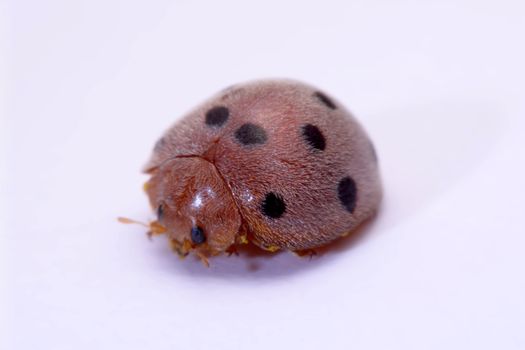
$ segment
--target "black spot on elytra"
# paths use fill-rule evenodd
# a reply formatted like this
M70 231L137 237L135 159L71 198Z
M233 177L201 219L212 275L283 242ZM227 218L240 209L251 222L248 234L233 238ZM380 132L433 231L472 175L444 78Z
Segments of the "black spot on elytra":
M286 206L283 199L278 195L270 191L266 196L262 203L261 208L263 214L271 218L279 218L284 214L286 210Z
M266 142L267 138L266 131L260 126L255 124L249 123L244 124L235 131L235 137L237 141L244 145L249 145L262 144Z
M355 181L351 177L347 176L340 180L338 187L338 197L340 201L348 212L353 213L356 205L357 197L357 187Z
M162 220L164 213L164 208L162 203L158 205L157 210L157 220L160 221Z
M206 114L205 119L205 123L209 126L215 127L219 127L221 126L228 120L229 116L229 109L223 106L218 106L210 109Z
M196 226L193 226L191 230L191 238L194 244L201 244L205 242L206 241L206 237L203 231L200 227Z
M337 108L333 101L327 96L321 92L318 91L314 93L314 96L318 98L321 102L331 109L335 109L334 110Z
M320 150L324 150L326 146L326 141L324 136L320 129L316 126L311 124L307 124L302 127L302 134L304 138L310 146L316 149Z

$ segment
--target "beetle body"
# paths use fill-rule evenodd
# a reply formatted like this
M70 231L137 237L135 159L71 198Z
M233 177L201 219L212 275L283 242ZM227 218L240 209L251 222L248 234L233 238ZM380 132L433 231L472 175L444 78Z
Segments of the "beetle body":
M195 109L168 130L156 144L151 158L144 169L151 177L145 188L151 204L157 211L159 223L165 227L175 249L183 255L191 251L205 257L219 254L242 242L249 241L266 250L272 251L282 249L301 251L315 249L349 233L377 211L382 194L377 158L373 145L362 127L342 105L312 86L289 80L267 80L236 85L216 95Z

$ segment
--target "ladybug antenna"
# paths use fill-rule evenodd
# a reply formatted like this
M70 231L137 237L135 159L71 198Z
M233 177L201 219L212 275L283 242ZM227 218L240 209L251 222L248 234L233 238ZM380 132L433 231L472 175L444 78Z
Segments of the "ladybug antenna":
M147 233L148 237L150 238L155 235L164 234L167 230L167 229L157 221L153 221L148 224L135 220L128 218L122 217L118 217L117 219L120 223L127 224L137 224L148 228L149 230Z
M151 226L147 224L139 221L124 217L118 217L117 219L120 223L127 224L137 224L148 228Z

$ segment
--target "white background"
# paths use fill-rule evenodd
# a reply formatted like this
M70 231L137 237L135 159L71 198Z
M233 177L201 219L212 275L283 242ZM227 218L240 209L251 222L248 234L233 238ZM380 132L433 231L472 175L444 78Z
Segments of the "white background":
M1 142L2 257L3 261L1 349L240 349L525 349L525 204L525 93L525 7L522 1L263 1L65 1L13 0L2 4L4 99ZM319 86L343 102L358 116L377 145L386 193L380 214L358 239L345 241L314 260L300 259L292 255L224 257L213 259L208 270L192 257L180 262L162 238L149 242L142 227L118 224L117 215L146 221L153 217L141 188L146 177L139 172L159 134L186 111L220 89L236 82L267 77L291 77Z

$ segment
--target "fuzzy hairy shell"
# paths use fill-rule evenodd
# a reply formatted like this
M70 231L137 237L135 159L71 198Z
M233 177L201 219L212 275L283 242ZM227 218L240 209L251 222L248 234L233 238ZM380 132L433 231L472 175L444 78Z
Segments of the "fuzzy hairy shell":
M155 176L162 165L175 158L194 157L207 161L214 166L234 201L242 222L240 226L255 244L267 249L278 248L294 250L314 249L350 232L376 212L381 201L382 191L376 154L369 138L359 123L340 103L312 86L289 80L266 80L236 85L216 95L195 109L168 130L157 143L145 170ZM171 194L157 191L149 194L152 206Z

